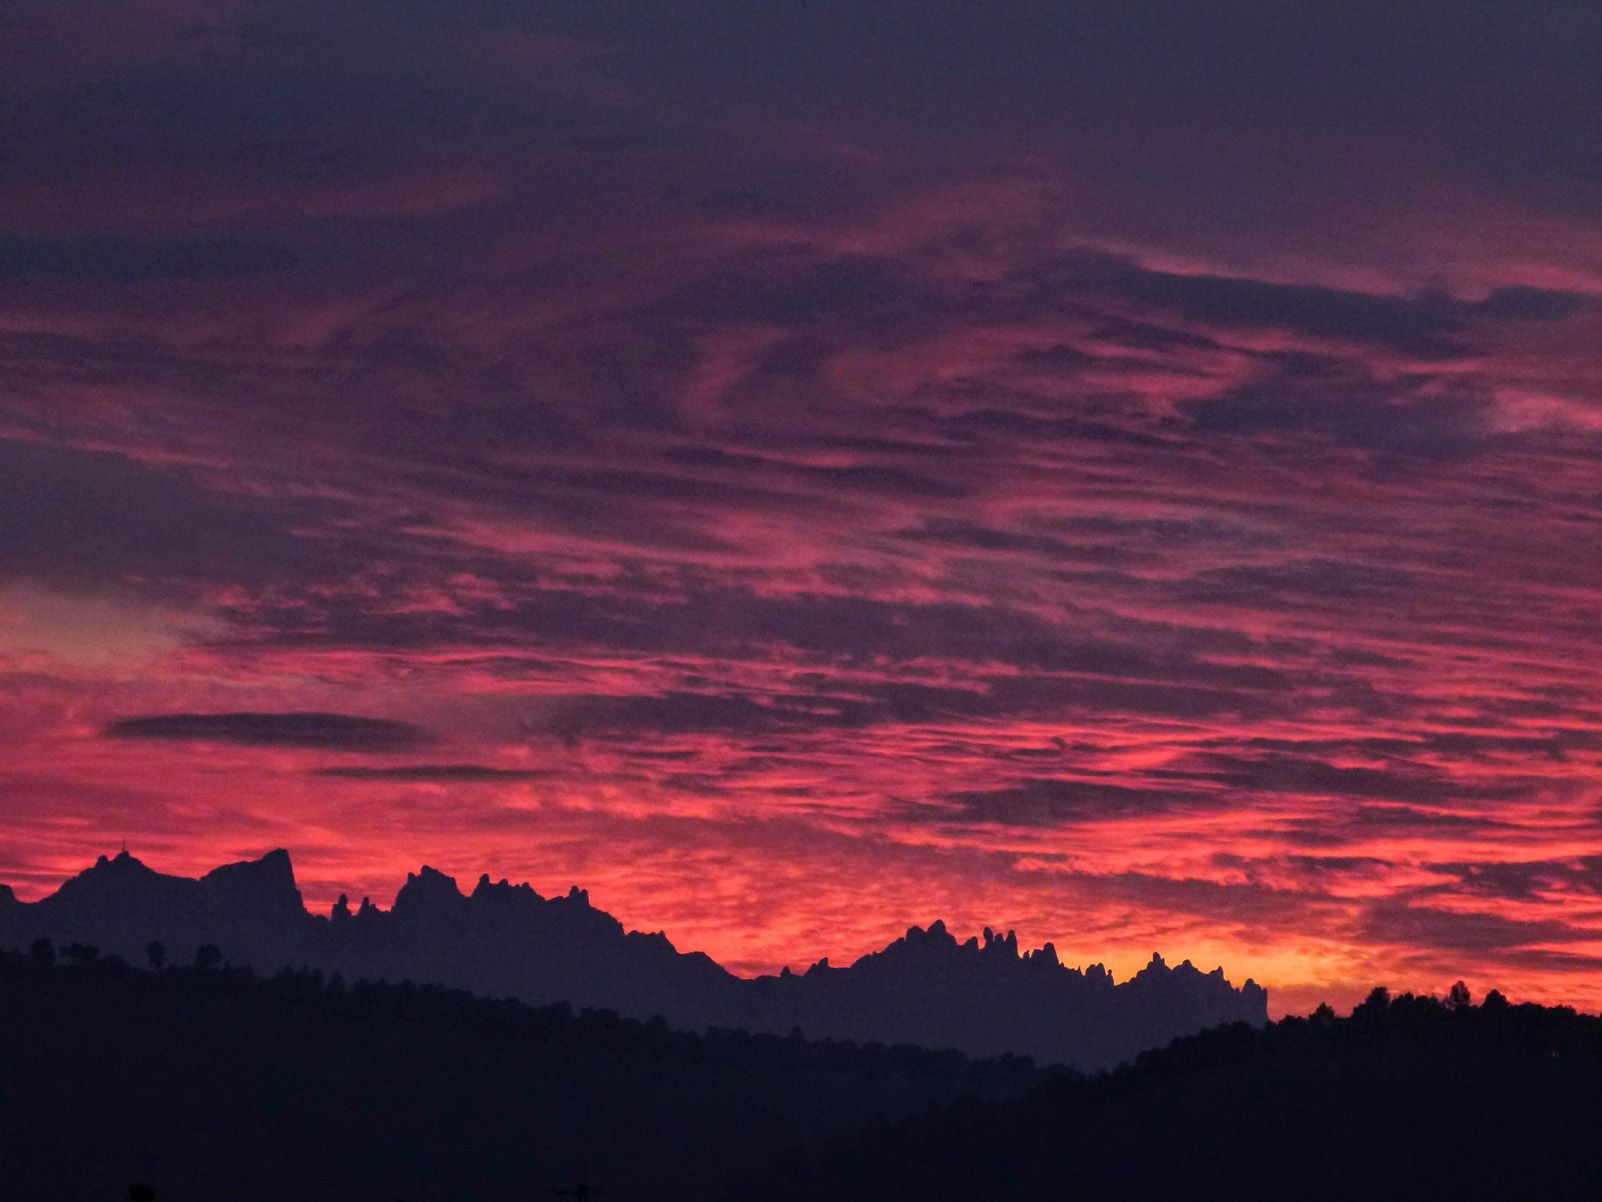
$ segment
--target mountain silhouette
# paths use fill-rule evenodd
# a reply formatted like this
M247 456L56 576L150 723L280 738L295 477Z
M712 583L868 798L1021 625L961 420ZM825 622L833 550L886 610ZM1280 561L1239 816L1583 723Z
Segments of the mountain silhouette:
M703 953L679 953L663 933L630 932L576 887L556 898L485 876L465 895L453 878L427 866L409 875L389 911L364 900L354 911L343 895L327 917L306 911L287 851L276 850L257 860L225 865L195 880L156 872L126 852L99 860L52 895L30 905L0 886L0 947L24 948L36 938L90 945L140 963L157 941L177 962L205 945L260 971L307 967L358 979L434 983L541 1005L564 1002L640 1018L660 1017L687 1031L717 1027L951 1049L982 1056L1017 1054L1088 1070L1112 1066L1171 1039L1226 1022L1266 1023L1267 992L1249 980L1236 990L1218 969L1205 974L1187 962L1170 968L1159 955L1131 979L1117 983L1104 967L1067 968L1051 945L1021 953L1015 935L992 932L960 942L937 920L842 968L821 961L804 972L746 979L733 975Z

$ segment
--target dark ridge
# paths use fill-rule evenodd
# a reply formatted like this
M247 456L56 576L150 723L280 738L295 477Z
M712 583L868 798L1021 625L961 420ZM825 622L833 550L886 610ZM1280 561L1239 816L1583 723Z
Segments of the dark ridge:
M22 948L36 938L93 944L141 964L146 944L156 939L185 957L203 943L217 946L232 960L262 970L308 967L374 980L430 982L540 1004L568 1002L646 1019L656 1014L689 1031L721 1026L785 1034L796 1028L817 1037L915 1044L982 1055L1016 1054L1088 1069L1108 1067L1183 1034L1227 1022L1266 1023L1266 992L1249 980L1236 990L1218 969L1205 974L1187 961L1170 968L1159 955L1131 979L1117 983L1104 967L1066 968L1052 946L1021 952L1014 934L993 932L960 943L940 922L910 929L902 939L843 968L820 962L803 972L747 980L729 973L702 953L679 953L663 933L630 932L577 889L553 898L485 876L465 895L453 879L427 866L409 876L389 911L342 897L327 918L306 913L287 852L279 850L259 860L221 867L196 880L156 873L126 852L100 861L40 902L0 904L0 947Z
M0 1167L6 1197L41 1202L128 1198L130 1184L149 1184L157 1202L275 1199L285 1202L451 1199L473 1202L525 1202L585 1183L599 1202L654 1202L708 1198L733 1178L785 1152L875 1121L915 1115L968 1096L997 1100L1023 1095L1042 1075L1025 1060L975 1062L955 1053L830 1043L722 1030L693 1035L603 1012L485 1000L436 986L372 984L288 969L270 978L218 962L210 949L197 960L147 973L78 943L61 949L43 941L26 955L0 954Z
M1602 1079L1602 1020L1564 1007L1511 1006L1495 991L1475 1007L1460 984L1449 1001L1376 991L1344 1020L1325 1007L1310 1018L1288 1018L1265 1028L1234 1024L1182 1039L1096 1079L1061 1076L1021 1099L961 1103L933 1116L885 1124L822 1148L790 1156L736 1182L722 1196L729 1202L955 1202L959 1200L1076 1198L1163 1202L1186 1197L1227 1198L1234 1202L1348 1202L1352 1199L1595 1199L1602 1125L1596 1090Z

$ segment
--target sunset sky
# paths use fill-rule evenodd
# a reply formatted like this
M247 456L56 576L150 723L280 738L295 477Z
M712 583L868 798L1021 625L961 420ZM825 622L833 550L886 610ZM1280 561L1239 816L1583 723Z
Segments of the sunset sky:
M31 900L122 842L158 870L188 873L285 846L315 907L346 891L385 903L417 865L589 890L596 905L746 972L856 956L939 916L961 935L991 924L1126 976L1156 951L1267 984L1275 1013L1350 1002L1374 984L1441 992L1457 977L1519 997L1602 1007L1602 9L1590 0L1009 3L527 3L522 0L11 0L0 9L0 879Z

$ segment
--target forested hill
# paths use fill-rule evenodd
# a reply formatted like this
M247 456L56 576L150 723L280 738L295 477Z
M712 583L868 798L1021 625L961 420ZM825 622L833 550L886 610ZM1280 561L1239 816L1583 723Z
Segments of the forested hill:
M195 964L146 972L77 944L61 950L42 942L25 955L0 954L0 1159L10 1196L45 1202L126 1198L131 1183L153 1184L158 1202L228 1199L511 1202L585 1185L606 1202L720 1198L730 1202L954 1202L958 1199L1289 1199L1596 1199L1602 1127L1602 1019L1559 1008L1388 995L1379 990L1345 1019L1326 1011L1260 1028L1235 1023L1180 1040L1097 1077L905 1047L861 1046L721 1030L695 1035L610 1014L487 1000L437 986L350 983L309 970L264 977L207 953Z
M1099 1078L1057 1078L1026 1098L993 1104L965 1103L929 1118L886 1126L747 1177L723 1195L732 1202L970 1202L974 1199L1084 1199L1161 1202L1184 1198L1225 1198L1233 1202L1392 1200L1592 1200L1602 1195L1602 1019L1565 1009L1509 1004L1494 993L1476 1007L1461 993L1448 1001L1377 991L1349 1017L1288 1018L1262 1030L1238 1025L1211 1030L1141 1056L1134 1065Z
M150 1183L159 1202L334 1202L459 1199L463 1202L525 1202L585 1183L600 1202L704 1199L780 1154L881 1118L911 1116L969 1095L996 1100L1023 1095L1041 1076L1026 1060L974 1062L956 1053L825 1043L724 1031L692 1035L610 1014L485 1000L438 987L352 984L311 972L284 972L270 978L215 962L146 972L75 947L64 957L43 943L29 955L0 954L0 1154L5 1196L40 1202L122 1202L132 1183Z

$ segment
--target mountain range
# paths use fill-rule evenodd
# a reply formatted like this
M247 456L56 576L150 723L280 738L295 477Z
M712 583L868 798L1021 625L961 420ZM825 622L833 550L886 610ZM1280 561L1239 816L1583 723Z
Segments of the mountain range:
M629 931L576 887L556 898L485 876L465 895L453 878L426 866L410 875L387 911L366 900L354 910L343 895L327 916L307 912L287 852L277 849L257 860L224 865L196 879L157 873L129 853L105 857L36 903L24 903L0 885L0 947L25 947L37 938L83 943L140 963L154 940L180 959L213 944L232 962L263 970L312 967L349 978L438 984L540 1004L566 1002L695 1030L717 1027L956 1050L979 1056L1016 1054L1088 1070L1110 1067L1171 1040L1221 1023L1267 1023L1267 992L1249 979L1237 990L1218 969L1206 974L1186 961L1172 968L1159 956L1123 983L1098 964L1082 969L1064 966L1052 945L1020 953L1015 934L992 932L960 942L939 920L841 968L822 960L804 971L742 979L702 953L679 953L664 934Z

